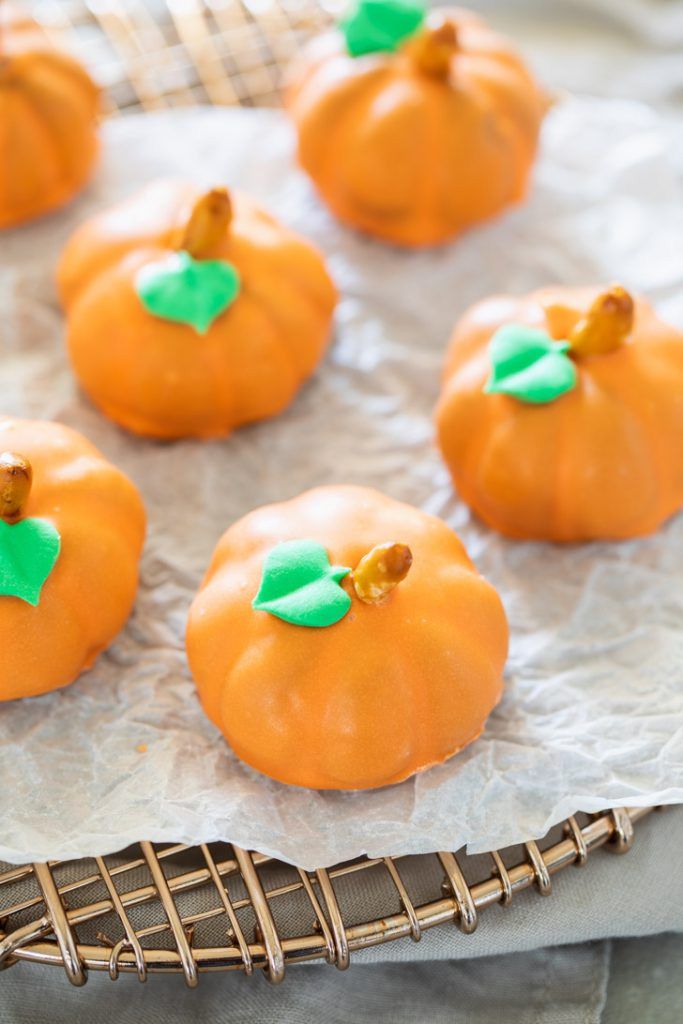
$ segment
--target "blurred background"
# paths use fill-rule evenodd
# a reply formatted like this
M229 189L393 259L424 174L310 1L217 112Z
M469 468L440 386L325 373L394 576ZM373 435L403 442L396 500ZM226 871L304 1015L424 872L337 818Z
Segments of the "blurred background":
M345 7L345 0L24 0L17 5L32 14L82 58L106 90L110 111L159 108L196 103L235 104L262 106L277 105L282 69L304 40L333 21ZM546 84L555 89L642 100L674 115L683 108L683 0L470 0L464 4L483 13L498 29L512 38Z

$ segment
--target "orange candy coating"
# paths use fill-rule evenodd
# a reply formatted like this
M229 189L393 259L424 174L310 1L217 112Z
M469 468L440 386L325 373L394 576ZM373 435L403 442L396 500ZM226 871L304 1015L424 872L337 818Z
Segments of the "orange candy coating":
M65 203L83 187L90 175L98 152L97 121L100 105L99 90L86 71L76 60L52 47L37 24L1 4L0 9L0 228L6 228L51 211Z
M187 633L188 657L204 709L240 758L265 774L285 783L322 789L368 789L396 782L446 759L476 738L500 697L508 637L507 621L496 590L477 573L457 536L441 520L365 487L330 486L311 490L290 501L257 509L233 525L220 540L201 588L192 604ZM267 553L280 541L309 539L323 544L333 564L354 567L375 545L396 539L410 546L413 561L407 576L378 604L368 604L355 597L351 577L342 582L352 598L351 610L335 625L318 629L292 625L252 607Z
M191 326L162 319L146 311L134 286L139 269L163 259L187 243L187 228L204 191L183 181L155 181L125 201L92 218L78 229L66 246L58 269L58 284L68 320L67 344L73 368L86 392L108 417L133 432L164 439L188 436L208 438L228 435L237 426L278 414L289 405L304 380L312 374L328 343L336 294L320 254L311 244L291 232L242 194L231 193L231 219L226 229L202 251L201 258L230 261L241 277L241 289L234 303L200 336Z
M566 288L553 285L524 297L494 296L472 307L456 325L445 364L443 388L436 412L439 443L460 497L491 527L512 538L565 542L629 538L652 532L683 506L683 333L662 321L643 297L634 300L632 328L624 340L620 315L606 306L618 344L614 350L582 354L581 347L607 348L600 331L586 329L586 319L604 287ZM496 329L511 322L544 330L557 340L575 338L578 347L574 354L578 377L577 387L548 404L533 406L503 394L485 394L483 388L489 372L488 344Z
M540 126L548 102L517 54L477 16L461 9L447 9L429 14L425 28L394 52L351 58L339 31L317 38L291 71L286 101L298 134L300 163L312 179L324 201L341 221L389 242L414 247L443 243L523 198L536 151Z
M0 701L33 696L67 685L92 664L123 627L134 603L138 581L138 564L145 533L145 510L134 484L79 433L61 424L44 421L27 421L0 417L0 451L18 452L27 458L32 468L32 487L20 515L47 519L53 523L61 536L61 550L55 566L44 585L37 608L13 596L0 596Z

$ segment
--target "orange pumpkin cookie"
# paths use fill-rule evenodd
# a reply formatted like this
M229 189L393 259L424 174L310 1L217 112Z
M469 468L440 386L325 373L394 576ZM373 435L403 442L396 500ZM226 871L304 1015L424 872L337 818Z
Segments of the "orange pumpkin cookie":
M5 228L53 210L69 200L85 183L89 177L98 151L97 124L100 102L98 89L86 71L76 60L52 47L37 24L0 4L0 228Z
M345 223L390 242L408 246L424 246L444 242L523 198L536 152L539 129L548 101L517 54L477 16L461 9L436 10L427 15L421 0L360 0L338 30L317 39L292 70L285 99L298 133L300 162L333 212Z
M204 193L189 183L165 181L152 183L135 196L86 222L73 236L64 250L58 273L59 286L68 317L68 347L75 372L88 395L112 420L137 433L167 439L191 436L206 438L228 435L236 426L276 415L289 405L303 381L311 375L327 345L336 296L321 255L307 242L290 231L244 196L217 189Z
M485 523L509 537L563 542L629 538L652 532L683 506L683 333L660 320L644 298L633 299L623 288L567 288L548 287L521 298L495 296L473 307L456 326L446 363L443 389L436 414L440 446L459 494Z
M190 614L187 636L189 661L205 711L241 759L280 782L320 789L366 789L393 783L447 759L478 736L501 694L509 628L496 590L477 573L457 536L441 520L370 489L350 485L313 489L286 503L258 508L231 527L221 539Z
M108 461L80 434L58 423L0 418L0 701L37 695L70 684L111 642L126 622L137 591L138 563L145 534L145 512L140 496L131 481Z

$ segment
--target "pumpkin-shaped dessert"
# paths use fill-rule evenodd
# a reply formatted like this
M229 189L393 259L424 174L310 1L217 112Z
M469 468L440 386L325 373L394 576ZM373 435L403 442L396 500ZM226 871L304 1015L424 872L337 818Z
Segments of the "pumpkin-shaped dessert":
M360 0L338 30L316 39L292 70L285 99L298 133L300 162L335 215L347 224L387 241L407 246L424 246L444 242L523 198L536 151L540 126L548 101L517 54L476 15L460 9L438 9L427 15L420 0Z
M645 299L634 299L622 288L567 288L548 287L523 298L496 296L473 307L457 325L451 342L437 415L439 442L459 494L486 524L513 538L564 542L630 538L653 531L683 506L683 332L661 321Z
M507 621L496 590L476 572L457 536L441 520L370 489L353 486L329 486L311 490L290 501L257 509L233 525L222 538L191 610L187 635L188 656L204 709L240 758L265 774L284 783L322 789L367 789L394 783L450 757L480 734L488 715L499 700L508 639Z
M0 418L0 679L0 701L38 695L71 683L111 642L126 622L137 591L138 563L145 532L145 514L141 498L131 481L108 461L80 434L58 423Z
M336 295L320 253L244 196L218 188L204 193L187 182L153 182L136 195L85 223L68 242L59 266L59 286L68 317L68 347L75 373L92 400L114 421L134 432L159 438L226 436L237 426L281 413L316 366L328 342Z
M87 72L76 60L53 48L37 24L0 4L0 229L52 211L69 200L87 182L98 151L97 122L100 105L99 91Z

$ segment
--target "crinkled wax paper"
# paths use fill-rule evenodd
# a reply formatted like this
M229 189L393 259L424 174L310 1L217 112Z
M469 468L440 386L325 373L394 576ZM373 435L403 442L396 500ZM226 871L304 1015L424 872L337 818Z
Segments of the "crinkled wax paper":
M191 110L113 120L105 125L103 165L89 193L56 217L2 236L0 280L3 412L59 419L82 431L138 482L148 506L150 526L136 611L113 647L75 685L43 697L0 705L0 856L9 860L65 858L112 851L140 838L194 842L223 838L312 867L360 854L402 854L467 845L474 853L537 836L570 811L683 801L683 515L650 538L633 542L565 547L507 542L478 524L454 495L434 445L431 419L445 344L454 321L470 302L501 289L519 293L551 281L576 283L615 279L648 293L666 315L683 326L683 198L674 131L638 104L571 98L549 114L530 202L445 249L412 255L362 238L335 224L293 163L293 137L283 114L227 110ZM321 793L280 786L238 762L199 707L182 648L186 612L215 543L227 525L256 505L287 498L312 485L333 482L367 483L445 517L462 535L479 568L501 591L513 631L506 694L480 739L452 761L396 786L368 793ZM324 248L342 295L333 345L318 372L286 414L215 443L160 444L126 435L102 417L79 392L66 363L52 274L62 242L81 219L156 176L171 173L244 187ZM200 489L189 503L185 475L191 459Z

